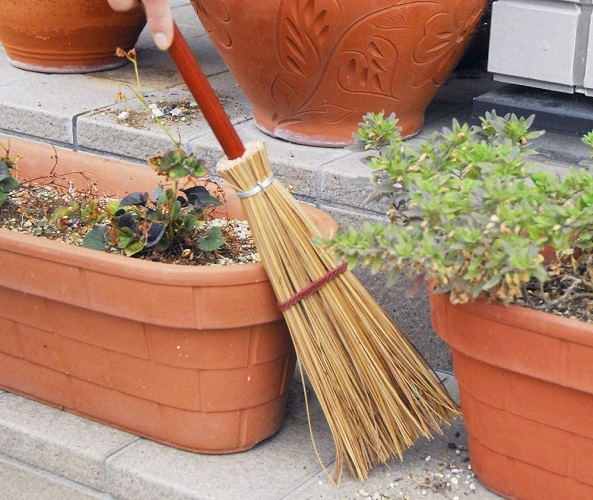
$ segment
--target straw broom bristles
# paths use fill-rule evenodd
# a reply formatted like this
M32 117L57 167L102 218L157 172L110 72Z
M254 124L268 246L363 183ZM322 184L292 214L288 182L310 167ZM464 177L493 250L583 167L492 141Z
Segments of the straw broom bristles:
M421 436L430 437L431 430L441 433L440 424L450 422L459 414L457 406L431 372L414 348L350 271L345 271L327 282L317 290L283 311L300 361L321 404L336 446L336 457L333 480L339 482L345 462L353 477L365 479L373 466L399 455ZM246 154L235 160L220 160L218 173L240 193L255 189L256 193L241 200L253 237L279 302L288 301L298 293L336 268L335 259L330 253L312 243L312 239L322 236L296 201L278 180L274 180L263 189L257 188L257 184L272 178L264 143L248 143Z

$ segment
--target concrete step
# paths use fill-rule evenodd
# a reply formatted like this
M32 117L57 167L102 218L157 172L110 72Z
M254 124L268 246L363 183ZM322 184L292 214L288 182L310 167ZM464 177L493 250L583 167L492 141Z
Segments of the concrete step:
M191 499L242 500L283 499L296 500L346 498L350 499L375 498L416 498L439 499L470 494L477 499L499 498L483 488L471 474L463 422L459 420L432 441L423 439L405 453L403 462L396 460L373 470L367 482L354 481L346 471L338 489L331 483L316 455L310 436L302 384L296 377L292 385L285 424L276 435L246 452L219 456L194 454L156 443L7 392L0 393L0 500L107 499ZM334 456L333 441L317 400L310 394L310 413L315 442L320 458L331 474ZM456 394L456 381L450 374L439 372L452 394ZM450 477L456 477L458 485L451 484ZM460 470L457 474L451 472L451 467ZM449 474L449 486L444 474Z

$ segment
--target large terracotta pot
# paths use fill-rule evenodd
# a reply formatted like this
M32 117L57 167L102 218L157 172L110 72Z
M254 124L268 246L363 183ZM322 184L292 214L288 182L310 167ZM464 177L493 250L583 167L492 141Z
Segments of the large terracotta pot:
M277 309L274 293L261 263L216 267L177 266L122 257L0 229L0 387L106 424L180 448L206 453L224 453L245 450L273 434L283 422L288 389L295 366L295 352L285 323ZM100 190L119 195L139 189L153 190L160 180L150 169L59 149L56 171L80 182L97 181ZM10 153L23 156L18 168L21 178L47 175L54 165L53 147L11 140ZM309 208L310 212L323 230L335 229L335 222L325 213ZM242 216L238 199L230 190L227 195L228 216Z
M352 136L366 111L394 113L399 116L404 138L417 133L423 125L425 109L461 57L470 36L477 26L489 0L259 0L192 0L192 4L223 59L252 104L255 122L264 132L293 142L326 146L342 146L353 142Z
M103 70L117 67L127 63L126 59L115 56L115 52L118 47L129 50L133 48L146 22L144 12L141 7L125 13L114 12L105 0L3 0L0 18L0 41L6 50L9 61L16 67L28 70L52 73L78 73Z
M451 347L455 373L459 383L462 411L469 438L469 449L472 469L485 486L508 498L541 500L593 498L593 427L591 423L593 412L593 325L517 306L506 307L481 300L465 305L452 305L445 294L431 294L431 304L434 329Z

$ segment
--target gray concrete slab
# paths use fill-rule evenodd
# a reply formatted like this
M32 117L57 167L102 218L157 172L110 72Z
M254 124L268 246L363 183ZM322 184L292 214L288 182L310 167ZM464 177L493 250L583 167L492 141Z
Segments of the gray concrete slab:
M381 216L385 213L385 202L365 203L366 199L371 192L369 179L373 171L367 164L363 163L364 159L369 156L369 152L352 152L352 153L327 163L323 168L320 189L320 198L323 203L340 206L345 204L350 209L354 208L368 212L372 211Z
M467 448L467 437L461 420L457 420L450 426L444 426L442 435L437 435L431 440L422 438L411 448L405 451L402 460L395 459L372 470L364 482L358 481L345 474L337 488L324 473L320 473L291 494L286 497L287 500L339 499L358 500L426 499L431 500L470 498L485 500L494 500L500 497L485 489L477 480L471 469ZM454 399L459 400L457 384L453 376L440 372L439 376Z
M8 393L0 394L0 498L13 499L139 499L181 499L306 500L315 498L332 499L415 499L464 498L468 495L477 500L490 500L498 497L486 491L472 475L467 452L467 440L462 421L458 420L431 441L422 439L404 453L403 461L393 460L372 470L368 481L353 480L345 470L339 487L333 486L328 476L333 470L334 448L330 433L316 398L308 387L310 409L307 415L302 385L297 371L290 393L286 419L282 428L276 435L246 452L228 455L200 455L172 448L118 431ZM439 376L454 398L458 398L455 378L440 371ZM309 431L309 416L320 460L315 453Z
M270 163L277 178L285 185L291 187L297 195L316 201L320 194L320 181L324 165L336 159L349 155L349 151L342 149L335 149L305 146L291 143L267 136L257 128L252 119L235 126L238 134L244 143L252 141L261 141L265 142ZM197 156L207 159L209 165L214 165L224 155L214 135L210 132L189 141L191 149Z
M114 103L119 87L114 81L108 85L97 85L94 80L74 75L53 75L31 74L35 76L13 81L10 85L0 85L0 106L2 113L0 128L65 144L74 144L73 120L76 115Z
M104 463L107 457L138 439L129 434L9 393L3 393L0 397L0 456L10 457L62 477L98 490L103 490L105 479Z
M129 98L125 101L81 115L76 119L77 145L82 150L105 152L109 154L144 161L158 152L166 151L174 147L172 140L166 135L158 124L150 117L149 113L137 97L128 89ZM161 110L166 107L186 106L187 110L184 116L174 120L164 116L163 120L174 140L181 140L182 145L187 148L191 140L201 135L210 134L210 129L199 109L187 106L195 100L184 85L180 85L161 90L147 90L143 92L146 103L157 105ZM223 106L234 124L249 120L251 109L238 91L233 78L226 72L212 78L212 84L223 97ZM129 114L128 119L117 119L123 111Z
M141 81L144 89L161 89L183 84L183 79L179 74L173 62L166 52L161 51L152 45L142 50L137 50L137 57ZM188 44L196 56L202 69L207 76L214 75L228 71L214 47L207 36L203 35L187 36ZM127 65L108 71L93 73L82 77L94 80L114 80L131 86L135 90L136 82L134 68L132 64ZM180 26L184 33L188 31L191 32L191 27Z
M52 476L40 470L25 466L14 461L4 459L0 457L0 498L7 500L83 500L108 500L110 497L100 492L96 492L70 481Z
M6 54L4 49L0 44L0 70L2 73L2 78L0 81L0 87L12 85L12 84L31 78L34 74L23 71L18 69L13 66L8 62ZM0 118L0 126L3 124Z
M223 456L200 455L177 450L147 441L125 451L107 463L109 493L117 498L133 500L140 498L151 499L164 498L212 500L259 499L273 500L284 498L322 470L310 442L309 428L303 402L302 387L296 380L291 389L291 403L285 424L276 435L246 452ZM316 400L312 398L312 420L317 448L324 463L331 465L334 454L333 442Z

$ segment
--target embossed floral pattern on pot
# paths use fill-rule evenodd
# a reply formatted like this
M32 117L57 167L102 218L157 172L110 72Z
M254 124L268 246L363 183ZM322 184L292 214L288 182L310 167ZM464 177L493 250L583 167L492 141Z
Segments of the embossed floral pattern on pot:
M338 146L353 143L352 135L365 112L385 110L399 115L404 136L411 136L422 128L426 107L461 57L470 36L476 28L487 4L488 0L427 0L347 2L343 0L267 0L247 5L240 0L193 0L192 4L221 55L253 105L256 124L269 134L295 142L317 145Z

